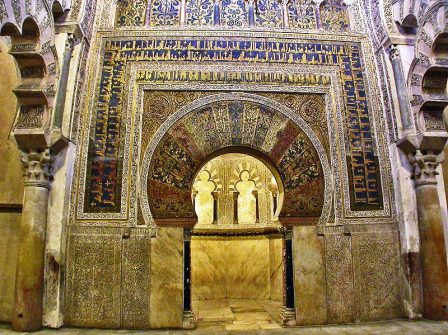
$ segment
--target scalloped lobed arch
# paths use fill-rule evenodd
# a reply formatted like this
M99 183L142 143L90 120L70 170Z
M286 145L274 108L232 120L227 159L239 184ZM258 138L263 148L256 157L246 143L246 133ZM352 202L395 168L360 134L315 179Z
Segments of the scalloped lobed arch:
M440 36L445 36L448 31L448 23L446 20L446 1L438 1L427 10L422 18L421 26L419 27L416 38L415 51L416 56L411 64L408 77L408 85L412 91L411 104L412 110L417 122L416 126L419 131L426 131L424 116L424 110L429 106L432 113L435 109L439 114L448 103L446 101L448 97L437 94L431 94L431 91L425 88L426 82L429 82L430 76L434 73L434 69L448 70L448 54L437 47L437 41L441 41Z
M33 20L39 31L39 37L35 44L37 47L36 52L40 53L45 63L46 67L52 67L54 63L55 72L50 71L48 74L47 83L54 83L57 76L58 62L57 56L54 50L55 32L54 22L56 17L61 15L70 9L72 0L61 1L59 0L35 0L33 1L8 1L0 2L0 30L3 36L13 36L17 37L22 36L26 33L24 25L28 20Z

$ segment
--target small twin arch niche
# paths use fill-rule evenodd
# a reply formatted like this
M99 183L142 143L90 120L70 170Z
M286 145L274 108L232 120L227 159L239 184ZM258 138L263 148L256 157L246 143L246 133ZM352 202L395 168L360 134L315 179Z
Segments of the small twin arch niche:
M210 159L200 168L195 177L192 187L192 198L197 218L196 228L219 228L266 227L279 225L278 218L281 209L283 196L283 189L282 182L274 167L253 156L246 153L233 152L220 154Z

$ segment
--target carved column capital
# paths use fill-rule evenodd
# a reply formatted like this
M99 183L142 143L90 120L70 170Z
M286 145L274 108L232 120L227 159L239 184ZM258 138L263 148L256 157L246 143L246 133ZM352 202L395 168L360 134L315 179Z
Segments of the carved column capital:
M184 231L184 241L191 242L191 238L193 233L193 230L190 228L185 228Z
M78 41L78 39L74 33L68 33L68 34L65 45L66 51L72 53L75 45Z
M52 168L52 162L53 160L50 154L50 149L45 149L44 151L40 152L33 150L26 152L21 151L21 160L25 169L24 173L25 181L24 179L25 186L30 186L41 187L45 188L50 189L50 185L53 177L51 172Z
M436 177L438 174L437 169L436 171L438 165L443 162L444 158L443 154L438 154L433 151L429 150L422 152L421 150L417 150L415 154L408 154L409 160L412 167L412 177L415 181L416 186L427 185L436 185L437 183Z
M400 60L400 51L397 46L392 45L389 50L389 57L392 62L399 60Z
M287 227L280 227L279 230L284 240L292 240L293 238L293 228Z

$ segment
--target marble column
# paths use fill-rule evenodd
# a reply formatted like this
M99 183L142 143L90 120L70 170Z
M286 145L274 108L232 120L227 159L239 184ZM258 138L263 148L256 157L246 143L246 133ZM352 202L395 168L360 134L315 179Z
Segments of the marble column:
M191 241L192 229L186 227L184 230L184 282L183 305L183 328L187 329L191 329L195 328L196 324L196 319L192 310L191 299Z
M423 318L433 320L448 320L448 269L442 220L442 213L438 194L436 177L437 173L436 168L441 162L440 156L433 151L429 150L422 151L418 149L415 154L409 156L412 167L413 177L415 181L415 185L420 239L420 258L422 271L423 287Z
M51 158L49 148L42 152L32 151L21 154L25 169L25 182L22 217L21 223L15 286L14 309L12 320L12 328L16 331L34 331L42 328L43 302L44 263L45 253L45 238L48 200L51 177L50 171L51 167Z
M290 228L282 227L280 230L282 234L283 238L283 283L284 287L283 302L283 306L280 315L281 322L283 326L294 326L297 324L294 297L294 276L292 248L293 230L294 229Z
M411 117L411 113L408 94L407 91L406 81L402 65L402 62L399 50L396 46L392 46L389 53L390 58L395 79L394 81L395 83L397 93L400 112L400 117L402 125L403 133L411 133L413 128Z

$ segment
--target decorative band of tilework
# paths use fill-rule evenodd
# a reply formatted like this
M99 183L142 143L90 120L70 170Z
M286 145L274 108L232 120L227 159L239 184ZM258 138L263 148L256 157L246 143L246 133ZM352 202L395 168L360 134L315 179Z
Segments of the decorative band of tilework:
M291 0L287 1L271 0L258 0L254 1L234 0L135 0L118 2L115 23L117 27L142 26L205 26L244 27L251 26L281 28L320 29L330 31L350 31L350 21L347 5L341 0L326 0L321 2L309 0Z
M291 40L249 39L239 40L234 37L217 39L169 38L158 37L153 39L106 40L104 44L104 60L102 65L99 91L91 126L84 209L86 213L104 212L115 213L121 210L121 178L125 124L122 116L126 79L126 70L128 62L142 61L187 62L209 62L236 63L240 62L309 65L338 65L340 69L341 83L345 105L346 137L348 152L347 163L352 182L350 188L352 210L376 210L382 208L380 176L374 148L374 136L367 104L360 44L356 42L316 42L302 43ZM216 79L204 77L188 76L181 72L166 80L185 82L196 80L207 83ZM285 85L297 84L297 80L284 74L281 79ZM237 78L242 82L256 80L256 75L247 75ZM139 78L143 80L151 80L152 74L144 73ZM324 84L325 78L316 78ZM156 76L153 80L162 80ZM218 80L229 80L225 77Z

